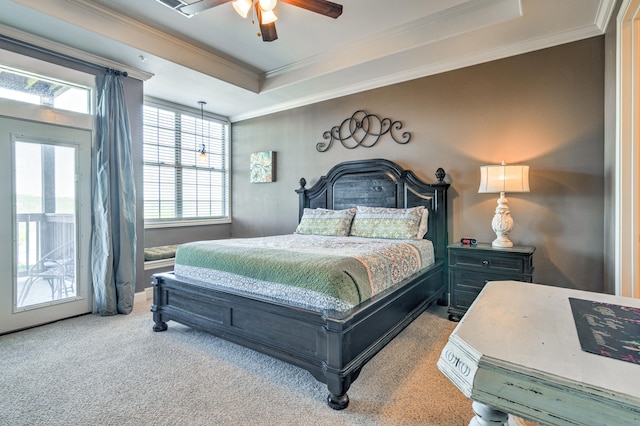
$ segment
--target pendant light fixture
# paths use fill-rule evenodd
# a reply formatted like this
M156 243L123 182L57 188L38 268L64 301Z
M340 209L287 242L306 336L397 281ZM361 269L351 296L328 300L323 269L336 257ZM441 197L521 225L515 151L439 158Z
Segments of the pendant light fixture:
M206 160L207 155L206 148L204 141L204 112L203 108L206 103L205 101L198 101L199 106L200 104L201 116L201 145L199 149L198 148L199 155L199 159L202 160Z

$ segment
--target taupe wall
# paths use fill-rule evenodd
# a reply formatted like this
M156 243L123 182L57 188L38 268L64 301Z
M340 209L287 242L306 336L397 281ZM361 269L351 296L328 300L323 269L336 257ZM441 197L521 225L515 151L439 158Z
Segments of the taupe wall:
M536 245L534 281L542 283L594 291L604 291L604 36L582 41L403 83L237 123L232 127L233 207L232 236L237 237L269 235L294 232L297 221L297 200L295 191L301 176L311 185L339 161L367 158L388 158L415 172L425 180L434 181L434 172L439 166L446 169L450 183L450 240L455 241L464 236L490 242L494 237L490 224L498 194L478 194L479 167L486 164L523 163L530 166L531 193L507 194L515 224L511 237L515 244ZM338 145L321 154L315 148L323 133L360 109L399 121L413 135L410 144L400 145L385 137L373 148L348 150ZM269 184L249 184L249 153L263 150L277 151L277 182Z

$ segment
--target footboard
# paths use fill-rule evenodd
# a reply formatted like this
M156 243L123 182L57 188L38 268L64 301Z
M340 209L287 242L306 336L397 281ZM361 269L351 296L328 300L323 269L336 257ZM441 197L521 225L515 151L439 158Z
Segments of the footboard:
M167 321L172 320L208 332L225 339L305 369L321 382L326 383L329 391L328 404L335 409L345 409L349 402L347 391L366 363L405 327L432 303L446 296L443 263L437 263L425 273L382 293L340 316L328 317L320 313L229 292L178 280L172 272L154 275L154 303L152 307L155 331L167 330Z
M325 322L321 314L261 300L178 280L173 273L154 274L153 284L154 292L154 303L151 308L155 324L154 331L163 331L167 329L167 321L172 320L191 327L208 332L225 339L309 370L316 376L321 375L322 365L322 348L326 346L326 337Z

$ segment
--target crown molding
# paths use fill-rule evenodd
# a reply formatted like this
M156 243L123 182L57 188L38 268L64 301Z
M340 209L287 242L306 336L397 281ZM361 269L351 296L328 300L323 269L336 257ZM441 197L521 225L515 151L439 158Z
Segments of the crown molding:
M603 33L606 31L607 26L611 20L611 18L616 6L616 0L601 0L598 9L594 23Z
M264 73L262 91L274 90L287 85L322 74L343 70L359 64L368 62L383 56L399 53L397 46L411 45L410 50L422 45L439 42L452 37L481 28L509 20L520 18L522 14L520 0L470 0L465 2L377 34L374 38L361 39L326 54L316 56Z
M152 74L124 64L106 59L41 37L1 24L0 25L0 33L10 38L48 50L58 54L72 58L98 66L107 68L111 68L127 72L130 77L143 81L150 79L154 75Z
M173 62L255 93L259 91L259 74L206 50L168 34L136 20L125 16L89 0L13 0L14 2L69 23L107 38L111 39L160 58Z
M380 78L374 78L366 80L361 80L353 84L342 86L338 89L319 92L309 96L297 98L291 101L275 104L268 107L230 116L231 122L241 121L337 98L408 81L492 61L506 58L592 37L602 35L602 31L597 25L593 24L567 31L556 33L549 36L535 38L476 53L465 55L449 60L431 63L426 66L409 69L386 75Z

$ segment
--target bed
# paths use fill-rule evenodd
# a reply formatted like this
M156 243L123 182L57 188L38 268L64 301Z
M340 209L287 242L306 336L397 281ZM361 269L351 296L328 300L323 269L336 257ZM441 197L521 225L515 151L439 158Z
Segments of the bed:
M152 281L154 293L152 310L155 331L167 331L167 321L174 321L212 334L303 368L328 387L327 404L334 409L345 409L349 403L347 391L367 362L432 303L447 304L446 272L447 220L447 192L449 185L444 182L445 173L443 169L436 170L436 182L431 184L422 181L412 172L385 158L344 162L336 165L310 188L306 188L306 179L300 179L298 229L309 210L344 211L368 206L407 210L423 206L427 213L425 238L432 246L433 258L429 266L391 286L359 301L352 301L351 306L321 308L286 302L278 298L252 293L225 285L231 275L223 270L218 278L196 279L171 272L155 274ZM179 247L176 259L178 264L181 251Z

